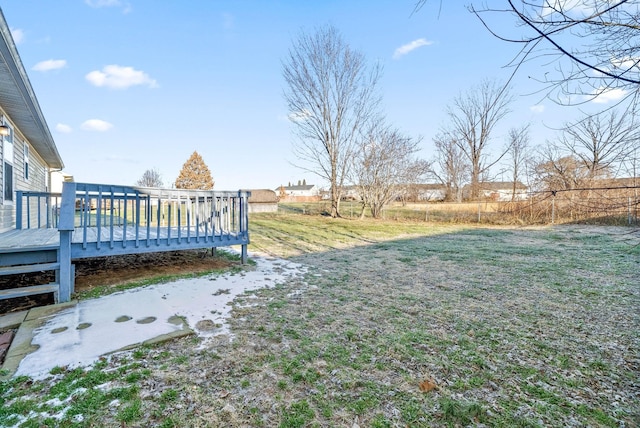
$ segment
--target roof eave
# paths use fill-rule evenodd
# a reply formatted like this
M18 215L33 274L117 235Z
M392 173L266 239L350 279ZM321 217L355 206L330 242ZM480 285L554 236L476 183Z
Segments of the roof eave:
M21 61L12 36L3 13L0 7L0 104L11 121L25 137L34 149L40 155L50 168L62 169L64 164L56 146L27 75L26 71Z

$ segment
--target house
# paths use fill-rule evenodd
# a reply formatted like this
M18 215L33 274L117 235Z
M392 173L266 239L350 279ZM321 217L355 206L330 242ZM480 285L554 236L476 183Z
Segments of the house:
M249 213L254 213L277 212L278 208L278 197L275 191L268 189L253 189L248 191L251 193L248 200Z
M398 200L417 202L426 201L430 202L437 201L443 201L446 196L446 189L444 185L440 184L428 184L415 183L397 186L396 192ZM350 201L361 201L360 187L353 185L342 187L342 199Z
M407 200L418 202L419 201L425 201L430 202L439 201L444 201L447 195L447 190L445 185L437 183L418 183L407 186L406 195L407 193Z
M318 186L314 185L308 185L304 182L299 181L297 185L279 186L278 188L274 189L279 196L281 201L290 201L305 202L320 200L320 190Z
M64 182L74 182L74 176L64 171L54 171L51 173L50 190L53 193L62 193L63 185Z
M16 220L16 191L46 191L50 189L52 172L63 168L64 164L59 154L18 53L8 25L0 8L0 183L2 187L0 194L0 232L14 228Z
M526 200L528 197L528 190L527 186L520 182L516 182L515 191L514 195L514 183L510 181L504 182L482 182L478 183L479 189L479 195L482 200L503 201L510 201L513 199L517 201ZM471 185L468 184L463 187L463 196L466 200L471 196Z
M361 200L361 195L360 195L358 186L352 185L348 185L350 186L343 186L341 190L342 190L341 195L342 200L349 201L357 201ZM326 199L329 199L330 195L329 197Z

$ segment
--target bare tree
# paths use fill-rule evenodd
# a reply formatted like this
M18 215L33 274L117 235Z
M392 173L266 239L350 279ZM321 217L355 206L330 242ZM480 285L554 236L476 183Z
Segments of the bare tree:
M445 200L460 202L462 201L462 188L469 175L469 167L462 152L459 145L454 138L446 134L439 134L433 139L436 149L436 161L434 162L439 168L431 170L437 179L445 186Z
M640 130L638 120L634 110L624 110L620 114L615 108L602 113L594 115L588 115L576 122L566 125L562 132L559 144L564 151L580 160L588 172L590 179L604 178L608 175L617 175L616 171L623 168L623 161L629 157L638 146L640 141Z
M140 179L136 181L136 186L145 187L154 187L159 188L163 186L163 182L161 174L156 168L152 168L145 171Z
M212 190L214 187L214 182L210 171L203 159L195 150L188 160L184 164L175 182L175 187L181 189L208 190Z
M561 104L574 104L600 96L611 96L616 99L627 96L637 97L640 89L640 0L544 0L540 1L526 0L506 0L500 8L488 7L477 8L470 5L470 10L475 13L491 33L502 40L520 45L520 51L512 63L516 67L533 60L539 60L542 64L543 75L537 78L547 88L550 98ZM510 16L515 24L510 31L504 24L506 15ZM553 65L556 70L549 70L549 65ZM420 0L419 5L427 0Z
M398 130L377 122L369 131L359 145L354 157L353 176L362 204L361 219L367 205L371 209L371 215L375 218L379 218L384 207L392 201L400 196L408 184L418 182L430 169L429 163L414 156L419 150L420 140L404 136Z
M510 168L512 180L512 195L511 200L514 201L516 197L518 183L520 182L528 159L529 141L529 124L516 128L510 128L509 135L508 154L510 162Z
M534 169L536 178L537 186L540 190L548 190L552 191L565 190L571 190L582 187L585 181L588 176L588 172L582 162L574 156L570 155L565 155L553 144L548 142L540 149Z
M289 116L297 132L299 139L293 150L297 157L304 163L301 167L326 179L330 185L331 217L339 217L339 206L342 188L350 166L356 140L364 125L376 110L379 102L376 87L381 71L379 66L368 68L362 53L349 48L336 28L328 26L319 29L312 35L302 33L294 43L283 66L283 75L286 83L285 98L290 112Z
M485 80L478 86L473 88L466 93L458 95L454 100L452 105L448 106L447 111L450 122L448 126L444 131L444 135L449 135L465 156L470 166L471 198L476 200L479 196L480 188L479 184L490 168L498 162L504 155L504 151L493 159L489 159L488 150L492 132L497 123L510 112L509 105L513 99L509 92L509 88L494 81Z

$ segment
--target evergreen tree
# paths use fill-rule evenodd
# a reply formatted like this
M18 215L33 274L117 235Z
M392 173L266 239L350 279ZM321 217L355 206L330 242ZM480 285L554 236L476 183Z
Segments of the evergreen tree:
M175 187L179 189L206 190L212 190L214 187L214 182L210 171L200 155L195 150L188 160L184 164L175 182Z

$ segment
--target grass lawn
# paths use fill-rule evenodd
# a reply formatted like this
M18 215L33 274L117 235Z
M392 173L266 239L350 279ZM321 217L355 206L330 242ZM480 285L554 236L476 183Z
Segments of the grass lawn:
M258 290L236 300L230 324L234 337L221 336L203 346L199 338L188 338L110 356L86 370L59 368L42 382L20 377L0 384L0 426L230 426L300 427L315 426L358 427L553 426L637 426L640 420L640 235L632 229L577 226L534 228L503 228L411 222L342 220L302 214L264 214L251 216L251 250L285 258L309 266L307 275L274 288Z

